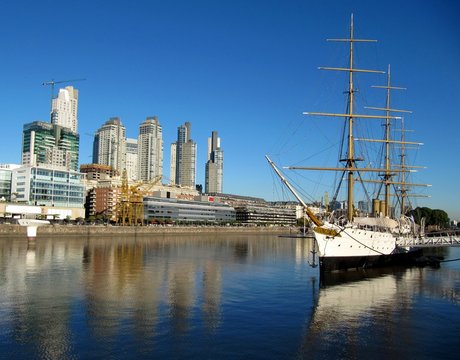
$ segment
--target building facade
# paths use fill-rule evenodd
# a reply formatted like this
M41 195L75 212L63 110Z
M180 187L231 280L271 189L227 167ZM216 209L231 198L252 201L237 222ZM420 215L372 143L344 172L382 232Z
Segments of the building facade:
M12 164L0 164L0 202L6 202L11 201L11 191L12 177L12 173L13 169L20 167L20 165Z
M117 221L117 207L119 203L120 199L121 189L120 187L96 187L89 190L86 197L86 201L85 206L86 210L85 214L87 218L94 216L94 217L101 216L107 220L112 221Z
M127 175L129 180L135 181L139 179L138 172L138 139L126 138L126 165Z
M138 145L138 179L145 182L151 181L159 176L163 176L163 147L162 128L157 117L149 117L139 126Z
M118 117L113 117L108 120L100 129L98 129L95 135L93 145L93 163L110 166L121 173L126 168L126 131L121 121Z
M212 131L212 136L208 140L208 154L205 171L205 193L223 193L223 151L220 146L220 139L216 131Z
M177 149L177 145L176 143L172 143L170 149L170 179L169 184L171 185L175 185L176 183L176 161Z
M115 177L121 175L117 171L110 166L97 164L81 164L80 167L80 172L85 174L87 180L94 180L98 181L100 180L111 179Z
M171 158L175 157L175 167L171 166L171 174L174 170L175 176L173 184L189 187L195 187L196 179L196 169L197 147L196 143L190 138L191 124L187 121L185 124L178 127L178 137L175 146L171 146L171 150L175 149L175 156L171 154Z
M23 125L22 148L22 164L32 166L49 165L66 168L68 170L77 171L79 158L79 135L71 130L61 126L39 121L37 121Z
M50 166L23 166L12 170L12 180L11 191L15 197L15 201L31 205L52 206L71 208L83 208L85 199L85 189L82 183L83 174L72 170L58 170L54 167Z
M272 205L273 204L248 204L241 206L235 207L236 215L236 222L248 225L269 225L290 226L294 226L296 223L296 209L288 207Z
M171 199L156 197L144 197L144 218L147 222L164 221L170 222L203 223L231 223L235 221L235 210L227 204L202 201L194 201L175 199Z
M78 110L78 90L73 88L72 86L68 86L63 89L60 89L57 97L52 100L51 123L54 125L58 125L65 128L69 129L75 133L78 133L78 120L77 116Z

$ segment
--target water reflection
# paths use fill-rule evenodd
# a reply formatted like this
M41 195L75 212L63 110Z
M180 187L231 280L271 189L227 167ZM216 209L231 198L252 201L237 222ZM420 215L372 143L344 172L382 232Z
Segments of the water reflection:
M454 329L449 318L458 311L460 286L459 265L451 263L438 269L400 268L331 274L320 279L318 269L309 266L315 262L313 242L309 239L280 238L274 235L191 236L146 238L77 238L56 239L40 238L33 242L15 239L0 239L0 352L3 356L50 358L98 358L121 354L125 357L162 357L174 353L176 357L199 358L293 358L366 357L369 351L396 357L432 354L433 341L426 341L421 347L419 339L426 339L428 330L436 329L434 337L443 346L458 346L449 335Z
M429 353L438 354L450 354L441 342L436 342L437 335L446 332L446 320L449 324L449 318L438 318L436 323L425 322L436 311L434 302L420 310L420 301L447 301L443 310L454 314L458 310L454 305L459 305L460 293L460 277L458 271L439 271L428 268L412 268L397 267L321 274L321 284L312 315L308 322L308 329L301 347L300 353L305 357L312 353L322 354L319 358L339 357L344 358L367 358L371 352L374 358L430 358Z

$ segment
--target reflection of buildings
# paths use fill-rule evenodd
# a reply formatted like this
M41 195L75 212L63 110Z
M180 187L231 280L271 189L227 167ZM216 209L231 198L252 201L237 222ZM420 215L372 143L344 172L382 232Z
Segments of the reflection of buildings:
M14 241L0 241L0 269L2 269L2 279L0 283L0 304L1 308L0 325L2 332L2 338L8 335L18 343L25 345L34 350L28 352L38 358L59 359L72 357L71 331L70 326L72 315L72 303L68 302L69 297L77 296L78 291L77 287L81 260L81 247L67 241L42 239L35 242L29 242L14 238ZM57 263L61 265L60 271L55 271Z
M163 301L170 310L162 316L169 319L175 332L182 333L188 331L193 314L192 310L197 302L202 298L203 319L209 327L215 329L220 322L221 267L208 258L205 263L187 261L188 257L203 252L194 246L185 246L189 239L177 243L173 238L145 241L140 238L134 244L132 239L114 238L92 240L85 246L83 259L84 269L83 281L86 289L87 313L91 329L98 338L114 338L120 327L131 324L136 333L146 337L155 335L155 328L160 318L160 309ZM205 270L202 280L197 275L203 266Z
M218 263L210 261L210 262L204 265L203 278L203 304L202 306L203 316L206 326L211 330L217 329L221 321L221 313L220 309L221 305L222 277L222 272L221 267Z
M169 271L168 278L169 299L169 303L171 314L171 320L175 332L180 333L184 333L188 330L191 313L195 300L195 290L196 286L195 279L195 275L196 269L194 263L184 262L172 267Z
M156 323L161 281L160 272L150 271L144 268L144 248L129 240L115 239L104 239L100 241L91 242L85 246L84 257L85 270L84 275L84 281L86 289L87 309L91 328L96 336L102 338L110 338L115 336L127 317L141 333L147 326L152 330Z

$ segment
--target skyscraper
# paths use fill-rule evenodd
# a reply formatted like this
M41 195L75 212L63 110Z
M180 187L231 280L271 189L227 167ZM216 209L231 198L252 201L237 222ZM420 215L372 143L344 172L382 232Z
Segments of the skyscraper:
M138 139L126 138L126 167L128 179L134 180L138 180Z
M147 182L152 180L159 176L163 176L163 149L162 128L156 116L152 117L148 117L139 127L138 146L138 166L139 180Z
M174 173L174 180L173 184L190 187L195 187L196 169L197 145L190 137L190 132L191 124L187 121L185 124L178 127L178 135L176 143L171 146L171 152L175 151L171 155L171 159L175 158L175 164L171 164L171 178L173 178L173 171Z
M205 176L205 192L209 194L210 193L223 193L223 151L220 147L220 139L216 131L212 131L212 136L208 140L208 159L206 163Z
M36 121L23 125L22 150L22 165L32 165L30 166L49 165L63 167L69 170L78 171L79 150L79 135L70 129L61 126L39 121Z
M121 121L118 117L112 117L99 129L98 129L94 138L93 147L93 163L111 166L121 174L126 166L126 137L125 135L126 131Z
M73 88L72 86L68 86L63 89L59 89L59 93L57 97L52 100L51 124L58 125L71 130L77 134L78 122L77 116L78 108L78 90Z
M171 185L175 185L176 183L176 163L177 147L177 143L172 143L170 149L171 153L170 160L170 183Z

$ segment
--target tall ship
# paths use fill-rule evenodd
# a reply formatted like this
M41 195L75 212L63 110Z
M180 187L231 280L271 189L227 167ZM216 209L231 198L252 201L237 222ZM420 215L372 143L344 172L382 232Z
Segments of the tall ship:
M410 111L391 108L390 99L392 91L405 89L391 85L390 66L388 67L386 84L372 87L385 90L386 96L385 107L368 107L368 111L376 114L362 114L355 112L355 99L357 91L354 84L355 76L375 73L386 74L382 71L362 69L355 67L354 58L354 45L377 41L354 38L353 14L350 23L349 38L339 39L328 39L328 41L347 43L349 51L348 60L348 67L320 67L321 70L345 72L348 76L347 103L345 113L304 112L308 116L340 118L344 120L343 147L339 167L311 167L289 166L284 168L294 170L337 172L340 176L339 186L344 182L346 186L346 197L344 211L325 214L315 214L307 205L299 194L271 159L266 155L267 160L275 172L304 208L316 240L321 271L326 272L350 268L373 267L407 260L419 251L414 247L399 244L417 243L416 239L424 236L424 224L417 225L412 217L405 216L409 211L408 197L413 195L410 190L415 186L430 186L426 184L415 184L408 181L410 173L417 171L415 166L409 166L406 162L406 149L423 144L405 141L404 114ZM355 145L358 141L362 143L374 143L380 146L383 159L376 161L366 160L367 164L378 163L380 167L358 166L364 159L355 149ZM355 133L357 123L366 121L383 124L384 133L381 138L358 138ZM372 184L377 188L372 197L365 191L369 206L367 211L358 210L355 206L355 188L359 183L365 188ZM395 140L391 126L399 126L400 137ZM336 202L336 197L339 192L336 188L332 202ZM398 147L398 155L393 155Z

